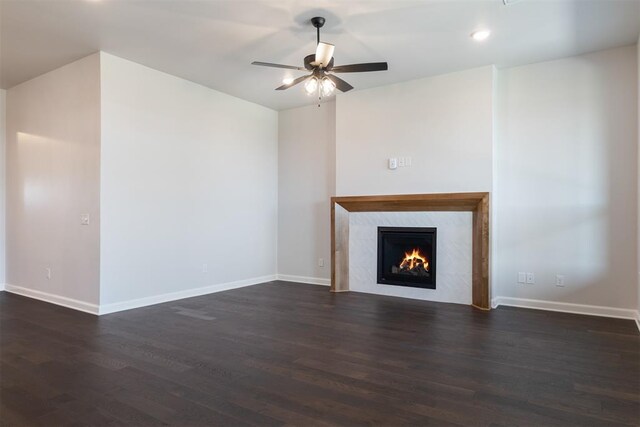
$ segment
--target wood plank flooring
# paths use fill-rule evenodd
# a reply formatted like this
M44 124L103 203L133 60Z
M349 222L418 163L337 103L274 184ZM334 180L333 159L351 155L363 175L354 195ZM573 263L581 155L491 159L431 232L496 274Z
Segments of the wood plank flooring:
M0 298L0 425L136 425L222 426L431 425L468 425L481 426L520 425L551 426L640 425L640 335L633 321L502 307L487 313L469 307L355 293L331 294L326 287L278 282L271 283L97 317L2 292Z

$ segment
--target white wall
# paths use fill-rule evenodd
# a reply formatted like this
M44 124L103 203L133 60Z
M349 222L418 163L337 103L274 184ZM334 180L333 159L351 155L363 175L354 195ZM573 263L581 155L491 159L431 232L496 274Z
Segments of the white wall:
M338 195L356 195L488 191L492 189L492 94L493 66L475 69L365 90L351 92L338 96L336 126L336 187ZM391 170L387 169L387 157L412 157L412 166Z
M330 229L330 199L335 193L335 102L322 103L320 108L315 105L292 109L279 112L278 191L278 272L281 277L291 280L312 281L329 284L331 272ZM324 261L324 266L319 266L318 261L321 257Z
M1 89L0 90L0 290L4 289L4 286L6 278L6 271L5 262L6 252L5 248L6 244L6 228L5 224L6 214L5 201L6 203L6 144L5 140L6 134L6 91Z
M494 68L490 66L340 95L337 100L336 137L336 187L338 195L359 195L491 191L493 170L492 158L493 136L493 88ZM439 239L438 246L443 248L442 258L438 253L438 289L432 290L376 285L374 260L371 255L376 249L376 227L383 225L403 225L402 215L368 215L369 220L377 218L378 223L353 223L354 228L350 230L350 283L354 283L353 290L429 300L463 303L471 303L471 283L470 264L462 261L471 259L471 228L457 223L461 218L470 218L470 214L442 212L436 215L424 214L412 214L412 218L424 216L424 226L436 226L453 239L449 242ZM411 157L411 165L391 170L386 166L389 157ZM457 258L458 274L451 268ZM397 224L388 220L398 219Z
M229 282L271 279L276 274L277 210L277 157L278 117L274 111L104 53L101 57L102 88L101 295L101 304L106 305L166 294L182 295L190 290L207 287L210 291ZM203 274L203 264L207 264L208 272Z
M485 67L472 70L338 95L334 106L330 103L318 107L314 105L280 112L279 131L279 230L278 238L279 274L297 276L299 280L322 282L330 278L330 196L335 195L418 193L469 191L490 191L492 186L492 94L494 67ZM412 156L412 166L391 171L387 169L387 157ZM325 268L317 265L317 258L324 258Z
M495 72L492 66L340 95L335 103L276 112L106 54L97 54L10 89L7 95L7 283L28 289L33 295L51 294L92 304L110 305L165 295L177 297L232 284L267 280L279 274L327 281L330 275L329 202L330 195L490 191L498 220L494 225L494 295L625 308L640 308L638 249L638 103L640 97L636 47L629 47ZM411 156L413 166L388 171L386 158ZM536 285L516 285L517 271L535 272ZM79 214L91 213L91 226L79 226ZM555 274L565 274L566 287L555 288ZM592 243L597 238L604 243L601 252ZM52 268L52 279L46 279L45 267ZM317 267L318 257L325 259L325 268Z
M99 302L99 240L100 214L99 197L100 157L100 90L99 55L95 54L11 88L7 93L7 286L36 297L52 297L60 302L66 298L81 303L86 308ZM90 214L90 225L80 225L81 214ZM45 268L51 268L51 278L47 279Z
M637 68L635 47L624 47L571 58L501 70L498 77L498 134L496 151L498 192L494 204L497 209L497 292L499 296L635 309L637 299L637 123ZM535 272L535 285L517 284L517 272ZM565 275L566 287L555 287L555 274Z

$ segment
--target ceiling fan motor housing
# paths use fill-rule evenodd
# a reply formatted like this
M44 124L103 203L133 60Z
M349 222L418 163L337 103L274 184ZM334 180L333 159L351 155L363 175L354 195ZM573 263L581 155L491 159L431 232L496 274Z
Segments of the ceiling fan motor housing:
M318 66L313 64L315 61L315 54L309 54L311 55L307 55L304 59L304 67L308 70L313 70ZM327 71L331 70L334 64L334 58L332 57L329 63L326 67L324 67Z

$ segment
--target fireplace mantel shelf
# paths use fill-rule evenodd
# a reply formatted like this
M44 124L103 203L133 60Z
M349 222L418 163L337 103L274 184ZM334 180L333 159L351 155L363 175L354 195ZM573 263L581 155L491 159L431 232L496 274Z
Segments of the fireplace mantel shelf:
M472 305L478 308L486 310L490 310L489 295L489 192L476 192L472 193L444 193L422 194L331 197L331 219L332 233L331 237L332 251L332 265L331 292L342 292L349 291L349 262L348 258L349 238L349 212L446 211L469 211L473 213L472 237Z

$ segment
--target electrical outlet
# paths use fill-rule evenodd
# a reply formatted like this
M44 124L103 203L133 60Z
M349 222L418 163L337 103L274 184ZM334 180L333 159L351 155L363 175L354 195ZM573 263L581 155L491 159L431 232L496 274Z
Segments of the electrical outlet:
M526 273L522 272L519 272L518 275L518 283L524 284L525 282L526 284Z
M51 268L45 268L46 276L46 278L50 280L52 276Z
M202 267L202 273L207 273L208 271L208 266L207 264L203 264Z
M397 169L398 165L398 159L396 158L389 158L388 161L388 167L390 170L394 170Z
M318 261L318 266L320 267L324 267L324 260L323 258L319 258Z
M405 158L403 157L399 157L398 159L398 163L399 167L405 167Z
M556 275L556 286L559 287L564 287L565 285L565 276L563 275Z
M529 284L534 284L535 282L535 280L534 273L527 273L526 276L526 283Z

